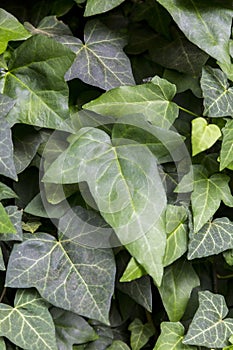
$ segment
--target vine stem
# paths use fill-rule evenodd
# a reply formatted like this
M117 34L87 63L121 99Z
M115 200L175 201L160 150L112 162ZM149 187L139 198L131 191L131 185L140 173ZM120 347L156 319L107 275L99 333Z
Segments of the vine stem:
M233 274L225 275L224 276L217 274L217 278L220 279L224 279L233 278Z
M180 110L181 110L191 115L196 117L200 117L200 116L193 112L189 110L188 110L185 108L181 106L178 106Z

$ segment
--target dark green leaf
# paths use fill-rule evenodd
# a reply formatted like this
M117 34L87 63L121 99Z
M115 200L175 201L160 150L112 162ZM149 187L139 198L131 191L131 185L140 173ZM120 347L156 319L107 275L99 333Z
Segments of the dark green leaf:
M5 271L6 270L5 265L4 258L3 257L2 248L0 248L0 269L1 271ZM1 341L0 343L0 350L1 350Z
M12 198L17 198L17 196L15 192L9 187L3 183L0 182L0 200Z
M15 104L15 100L11 98L6 95L0 94L0 105L1 109L0 114L1 117L5 117L14 105Z
M0 119L0 138L1 142L0 153L0 174L12 178L13 180L17 180L17 176L13 159L13 146L11 136L11 131L8 123L5 119L1 118Z
M84 16L90 16L106 12L112 9L121 4L125 0L87 0Z
M64 22L57 20L58 19L54 16L49 16L44 18L43 18L39 24L36 28L34 26L27 22L26 21L25 26L33 35L40 34L51 36L71 35L72 35L72 33L68 26L63 23Z
M154 333L154 329L153 325L149 323L143 324L140 319L136 319L130 324L128 329L131 331L130 342L132 350L139 350L147 343L149 339Z
M222 145L220 155L220 170L223 170L224 168L229 166L233 161L233 141L232 143L233 135L233 122L232 120L228 120L224 128L222 129L223 135Z

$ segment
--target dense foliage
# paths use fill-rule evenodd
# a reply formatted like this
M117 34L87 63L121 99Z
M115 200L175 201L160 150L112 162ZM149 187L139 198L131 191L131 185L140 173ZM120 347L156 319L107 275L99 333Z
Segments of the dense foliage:
M23 1L1 1L0 18L0 231L0 349L63 350L138 350L143 349L168 350L233 349L233 213L233 175L233 50L232 29L233 5L231 0L51 0Z

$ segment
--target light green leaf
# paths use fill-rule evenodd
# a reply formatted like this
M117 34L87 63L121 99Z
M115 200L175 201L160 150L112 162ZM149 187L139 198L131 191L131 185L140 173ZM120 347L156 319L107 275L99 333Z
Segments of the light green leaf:
M220 171L229 166L233 161L233 141L232 143L233 137L233 120L228 120L224 128L222 129L223 135L222 145L220 153Z
M12 124L19 122L49 128L61 129L67 131L71 130L65 121L69 117L68 100L68 87L64 80L64 74L73 62L74 54L68 49L61 44L56 42L52 39L45 36L36 35L25 42L15 50L9 63L9 72L5 73L4 93L15 99L16 103L7 116L8 121Z
M22 222L22 229L27 232L34 233L36 232L38 228L42 225L42 223L38 221L30 221L26 222Z
M186 345L182 343L184 336L184 330L185 332L183 325L179 322L162 322L161 325L161 333L159 337L153 350L197 350L197 348L192 346Z
M9 217L2 204L1 202L0 204L0 234L7 234L16 233L16 231Z
M141 113L145 115L146 119L156 126L164 128L169 128L178 116L179 111L178 107L175 103L171 102L176 93L176 86L164 79L155 76L152 82L141 85L121 87L117 88L105 93L95 100L88 103L83 106L84 109L87 109L106 116L120 117L131 114L136 114Z
M109 11L122 3L125 0L87 0L84 16L90 16L102 13Z
M81 344L93 341L98 337L95 332L93 328L81 317L74 313L57 308L51 308L50 312L53 318L54 323L56 332L56 337L58 348L60 350L72 350L72 344Z
M124 52L125 41L121 35L111 31L100 22L97 20L92 20L86 23L84 34L84 44L81 40L71 37L61 38L62 41L69 46L69 41L72 46L71 47L76 54L76 58L73 64L66 74L65 76L66 80L71 80L75 78L79 78L86 83L92 85L97 86L103 89L108 90L121 85L133 85L135 84L131 69L130 61Z
M222 200L228 207L233 207L233 198L230 192L230 189L228 184L229 178L227 175L219 173L214 174L208 178L208 174L205 169L200 165L193 166L194 172L194 184L193 192L191 196L192 208L194 220L194 233L198 232L207 221L212 217L219 207Z
M154 329L153 325L149 323L143 324L140 319L136 319L129 325L128 329L131 331L130 342L130 343L132 350L139 350L147 343L149 339L154 333Z
M75 212L76 224L79 220L78 226L74 225L70 219L69 213L60 220L60 228L64 232L59 234L59 239L58 241L52 236L45 233L37 233L34 237L30 234L25 234L25 240L22 244L15 245L11 254L8 267L6 279L6 286L19 288L24 287L36 287L43 297L54 305L90 318L98 319L102 322L108 323L108 314L114 285L115 263L111 249L104 249L90 248L78 242L84 237L92 236L94 227L96 237L103 229L103 224L96 214L90 213L78 207ZM90 220L89 226L85 223Z
M130 350L130 349L127 344L120 340L114 340L111 346L106 349L109 350Z
M160 4L164 6L172 16L174 20L190 41L216 59L221 62L225 62L229 64L231 61L229 51L229 41L231 34L231 26L233 11L228 1L223 1L219 2L216 0L212 0L211 3L207 0L157 0ZM218 31L220 27L222 31Z
M204 102L204 115L211 116L209 117L214 117L233 116L233 88L229 85L226 74L219 69L215 69L208 66L203 69L201 80L201 87L203 92Z
M199 232L191 234L189 243L188 252L188 259L200 258L203 257L221 253L226 250L233 248L233 238L232 234L233 230L233 224L228 218L224 217L222 218L218 218L204 225Z
M137 279L145 275L146 273L146 272L142 266L137 262L135 258L131 258L120 280L120 282L129 282L133 280Z
M11 131L10 127L8 123L5 119L1 118L0 119L0 146L1 144L0 151L0 174L12 178L13 180L17 180L17 176L13 159L13 145L11 137Z
M0 350L7 350L6 347L5 343L3 338L1 336L0 341Z
M205 150L210 148L221 136L221 132L219 127L218 126L214 124L209 124L208 126L206 119L202 118L203 117L199 117L192 120L192 136L191 140L192 144L192 155L194 156L199 153Z
M0 182L0 200L13 198L17 198L17 196L15 192L9 187L3 183Z
M14 307L1 303L0 306L0 335L8 338L10 341L24 349L33 350L57 350L55 335L55 330L52 318L48 310L48 305L35 290L18 290L15 298Z
M214 294L208 291L199 292L199 307L193 318L183 342L184 344L205 346L209 348L221 348L229 344L227 339L233 334L233 319L229 318L224 319L228 313L228 308L227 308L225 300L223 296L218 294Z
M174 322L179 321L182 317L186 309L193 288L197 287L200 283L199 279L191 264L185 261L179 261L166 268L164 274L161 285L158 289L164 306L167 313L170 321Z
M0 54L2 54L6 49L9 41L13 41L22 40L26 39L30 37L30 34L16 18L12 15L3 9L0 9Z
M13 225L14 229L15 230L8 233L2 233L0 237L1 241L22 241L23 237L22 236L22 230L21 223L23 211L18 209L18 207L16 206L7 206L5 209L6 213L7 213L10 220Z

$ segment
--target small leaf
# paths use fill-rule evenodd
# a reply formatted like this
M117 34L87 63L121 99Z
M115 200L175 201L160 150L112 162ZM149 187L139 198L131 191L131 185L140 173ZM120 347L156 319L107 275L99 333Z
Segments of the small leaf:
M2 204L0 202L0 234L9 234L16 233L16 230L13 225L9 217Z
M13 41L22 40L26 39L30 37L30 34L16 18L12 15L3 9L0 9L0 54L2 54L6 49L9 41Z
M233 334L233 319L229 318L223 319L227 316L228 310L225 300L223 296L218 294L214 294L208 291L199 292L199 307L193 318L183 342L185 344L194 345L205 346L209 348L221 348L229 344L227 339Z
M13 198L17 198L17 196L15 192L9 187L3 183L0 182L0 200Z
M22 222L22 229L27 232L34 233L36 232L38 228L42 225L41 222L37 221L31 221L26 222Z
M111 346L106 349L109 350L130 350L130 349L127 344L120 340L114 340Z
M161 286L158 288L162 299L162 301L168 315L170 321L174 322L179 321L182 317L186 309L193 288L197 287L200 283L199 279L191 264L184 261L178 261L165 269L165 270Z
M183 325L179 322L162 322L161 325L161 333L159 337L153 350L197 350L197 348L195 347L183 344L184 332L185 331Z
M120 280L120 282L129 282L133 280L137 279L145 275L146 273L146 272L142 266L133 258L131 258Z
M92 20L86 23L84 34L84 45L81 40L67 37L68 38L60 39L69 46L69 41L71 42L73 50L76 54L76 58L73 64L66 74L65 76L66 80L71 80L75 78L79 78L86 83L92 85L97 86L103 89L108 90L121 85L131 85L135 84L131 69L130 61L124 52L125 41L122 36L111 31L100 22L97 20Z
M7 206L5 209L6 213L7 213L10 220L13 225L14 229L15 230L10 233L7 233L1 234L0 239L3 241L22 241L23 237L22 236L23 234L21 225L22 215L23 214L22 210L19 210L17 206Z
M87 0L84 16L90 16L102 13L109 11L119 5L126 0Z
M55 330L51 315L48 310L48 305L35 290L18 290L15 298L14 307L1 303L0 306L0 335L6 337L15 344L25 349L32 350L57 350L55 335Z
M233 137L233 120L228 120L224 128L222 129L223 135L222 145L220 153L220 170L221 172L224 168L229 166L233 161L233 141L232 143Z
M204 102L204 115L211 116L209 117L214 117L233 116L233 88L229 85L226 74L219 69L215 69L208 66L203 69L201 81L201 87L203 92Z
M129 325L128 329L131 331L130 342L132 350L139 350L147 343L149 339L154 333L154 329L153 325L149 323L143 324L140 319L136 319Z
M218 126L214 124L211 124L207 125L207 121L204 118L200 117L192 120L192 155L194 156L199 153L205 150L210 148L221 136L221 132Z
M5 271L6 270L5 265L4 258L3 257L2 248L0 248L0 269L1 271ZM1 350L1 341L0 343L0 350Z

